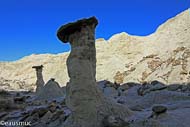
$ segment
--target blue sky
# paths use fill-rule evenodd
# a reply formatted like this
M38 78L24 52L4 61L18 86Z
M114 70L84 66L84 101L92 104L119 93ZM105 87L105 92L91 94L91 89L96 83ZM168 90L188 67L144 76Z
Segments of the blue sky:
M69 50L69 44L63 44L57 39L56 34L57 29L62 25L69 22L85 17L96 16L99 21L96 31L96 38L102 37L108 40L113 34L121 32L126 32L133 35L138 35L142 36L151 34L155 31L157 27L168 19L185 10L190 7L190 0L0 0L0 61L11 61L16 60L24 56L32 54L51 53L60 53Z

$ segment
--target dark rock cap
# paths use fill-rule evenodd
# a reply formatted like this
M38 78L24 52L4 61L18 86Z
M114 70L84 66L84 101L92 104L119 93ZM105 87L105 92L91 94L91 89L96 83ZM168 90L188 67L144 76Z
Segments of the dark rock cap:
M44 67L45 66L41 65L39 66L34 66L31 68L40 69Z
M98 23L98 19L97 21L96 17L91 17L87 19L86 18L79 20L75 22L69 23L65 25L61 26L57 32L57 36L59 39L60 40L65 43L66 43L70 40L68 40L69 35L75 32L76 31L80 31L82 27L87 25L91 25L95 24L95 27Z

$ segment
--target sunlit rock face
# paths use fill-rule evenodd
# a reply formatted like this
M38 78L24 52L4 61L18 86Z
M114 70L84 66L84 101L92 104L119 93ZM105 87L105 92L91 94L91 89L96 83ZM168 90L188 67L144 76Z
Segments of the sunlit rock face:
M100 91L97 87L96 82L96 56L95 39L94 34L95 36L95 28L98 23L97 19L93 16L92 18L79 20L79 21L62 26L59 30L57 35L60 40L64 42L70 42L71 46L71 51L68 57L67 62L68 74L70 79L66 89L66 102L67 106L71 109L72 113L71 117L70 117L66 123L66 126L73 127L102 127L102 121L104 117L112 114L124 117L128 116L133 113L127 108L121 108L120 105L115 106L115 104L111 104L112 102L107 100Z

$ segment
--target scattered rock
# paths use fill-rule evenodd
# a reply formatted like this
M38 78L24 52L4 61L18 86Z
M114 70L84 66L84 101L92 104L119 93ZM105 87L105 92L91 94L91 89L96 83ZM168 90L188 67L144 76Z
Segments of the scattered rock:
M1 112L0 115L0 119L9 114L6 112Z
M148 84L141 84L143 85L139 88L138 89L137 91L138 95L142 96L146 94L146 92L150 92L147 90L151 87L148 86Z
M30 121L32 124L38 122L40 118L39 119L39 114L37 112L32 115L27 117L24 121Z
M17 108L14 106L14 104L13 99L9 98L4 98L0 97L0 111L3 110L9 110Z
M103 92L104 88L108 86L106 86L107 80L104 80L102 81L97 82L97 85L99 89Z
M168 85L167 88L169 91L177 91L177 90L182 88L182 85L176 84L170 84L172 85Z
M182 85L181 91L184 92L188 91L189 90L187 85Z
M158 84L150 85L149 91L154 91L166 89L168 87L166 85L159 83Z
M120 86L119 84L110 82L111 81L105 81L105 82L104 86L107 87L112 87L116 89Z
M48 108L52 113L56 111L57 106L55 102L52 102L48 107Z
M123 119L119 117L112 116L108 116L104 118L103 121L103 127L129 127L129 123L127 122Z
M62 119L63 120L66 118L63 118L64 117L64 111L62 110L57 110L53 115L51 121L54 121L61 117L62 117Z
M124 91L129 89L130 88L128 84L126 83L121 85L119 85L121 86L117 89L123 92Z
M167 107L162 105L156 105L158 106L153 106L152 109L153 112L157 115L164 113L167 111Z
M26 100L25 96L21 96L23 97L16 97L14 98L14 102L20 104L24 103Z
M138 94L142 96L148 93L155 91L162 90L167 88L167 86L162 83L158 82L159 81L155 81L150 84L148 83L141 84L143 85L138 89L137 93L138 91Z
M0 94L1 98L3 96L10 96L9 92L5 90L0 90Z
M54 114L49 111L39 120L43 123L48 123L51 119L53 115Z
M105 96L110 98L114 98L118 97L118 92L115 88L111 87L107 87L103 89L105 90L103 91Z
M150 83L150 84L154 86L154 85L158 85L159 84L163 86L165 86L165 84L159 81L155 80Z
M122 91L128 90L129 88L139 85L140 86L142 84L132 82L128 82L128 83L121 84L118 89Z
M37 108L32 111L31 114L32 115L36 113L38 113L40 118L41 117L47 112L48 112L48 109L45 107L39 107L41 108Z

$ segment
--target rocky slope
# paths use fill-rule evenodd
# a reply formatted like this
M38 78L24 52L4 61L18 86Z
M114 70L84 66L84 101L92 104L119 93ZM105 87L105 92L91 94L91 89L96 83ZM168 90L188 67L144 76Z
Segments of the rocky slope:
M120 86L117 85L108 81L102 81L98 82L98 86L106 98L115 102L114 104L119 104L124 107L128 107L134 114L131 116L126 118L122 117L116 117L112 115L108 116L102 121L103 125L102 127L189 127L190 121L189 122L190 108L190 85L184 85L178 84L166 86L160 82L154 81L149 84L126 83ZM60 97L56 97L50 100L50 96L44 98L40 98L43 100L39 100L35 93L26 91L18 92L19 91L14 92L0 91L0 121L8 121L25 123L24 125L28 124L33 127L64 127L65 123L69 123L67 121L72 113L70 109L66 106L66 100L64 96ZM43 92L47 92L47 88L50 90L49 84L56 85L49 82ZM1 122L0 125L4 126L6 122ZM53 97L52 94L54 93L50 93L51 97ZM86 108L88 108L89 104Z
M156 31L156 32L148 36L141 37L139 36L132 36L125 33L120 33L112 36L109 40L99 39L96 40L97 58L97 80L104 80L115 81L119 83L128 82L132 81L135 82L140 82L156 80L160 81L167 84L175 83L179 82L181 83L190 81L190 76L189 72L190 68L190 17L189 10L186 10L175 17L170 19L160 26ZM1 79L0 83L1 87L8 89L34 89L36 79L35 72L32 68L32 66L37 65L44 65L44 69L43 73L45 82L51 78L55 78L57 82L59 82L61 86L65 86L68 79L66 64L66 60L69 53L63 53L61 54L53 55L51 54L33 55L25 57L20 60L12 62L0 62L0 75Z

